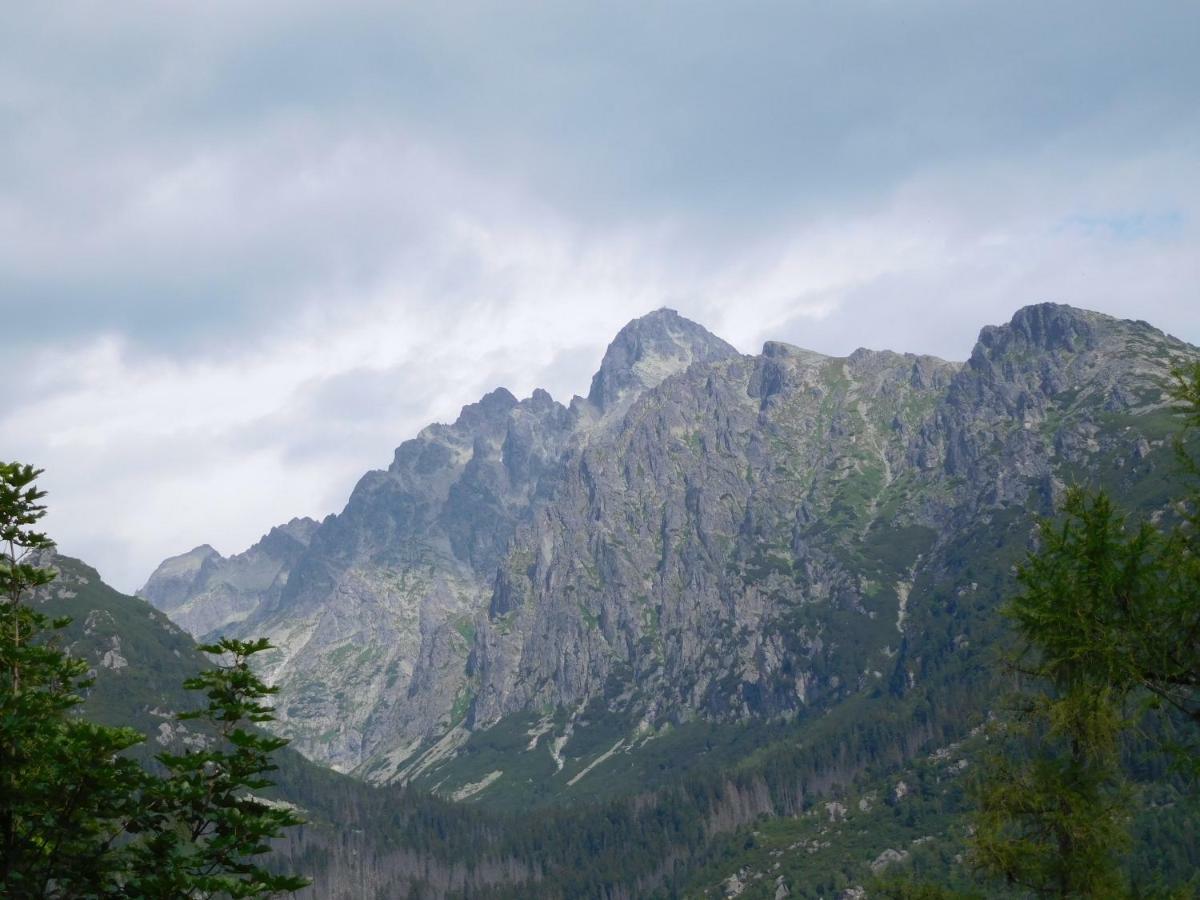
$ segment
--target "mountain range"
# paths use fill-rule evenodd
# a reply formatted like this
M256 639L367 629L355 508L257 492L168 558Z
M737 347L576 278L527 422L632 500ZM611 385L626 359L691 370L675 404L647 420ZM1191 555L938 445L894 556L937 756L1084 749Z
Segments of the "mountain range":
M515 806L603 794L616 776L631 789L659 782L691 764L661 759L697 736L804 721L874 696L898 697L978 664L995 609L1011 581L1010 567L981 558L1019 558L1038 515L1051 513L1069 482L1106 486L1147 509L1166 502L1175 421L1164 392L1171 368L1198 355L1194 348L1151 327L1053 303L1023 308L1005 325L985 327L966 362L863 348L842 359L771 341L750 357L669 309L630 322L609 345L587 395L562 405L541 389L521 401L501 387L399 446L389 468L364 474L340 514L281 524L247 551L225 558L206 545L162 562L139 593L194 635L268 636L276 647L265 673L281 689L278 728L310 759L376 783L413 783L449 797Z

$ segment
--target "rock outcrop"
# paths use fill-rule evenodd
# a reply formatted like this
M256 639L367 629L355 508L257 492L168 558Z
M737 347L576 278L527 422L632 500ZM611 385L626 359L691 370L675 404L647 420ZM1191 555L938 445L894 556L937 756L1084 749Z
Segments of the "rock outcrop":
M301 558L319 524L312 519L298 518L273 529L245 552L226 558L207 544L164 561L137 593L198 639L229 631L264 604L277 597L287 582L292 566Z

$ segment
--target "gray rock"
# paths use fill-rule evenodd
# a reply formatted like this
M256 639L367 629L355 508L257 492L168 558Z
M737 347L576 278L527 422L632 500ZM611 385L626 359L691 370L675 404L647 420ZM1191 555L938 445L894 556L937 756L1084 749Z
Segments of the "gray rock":
M264 604L277 597L286 583L292 567L307 549L319 523L307 518L298 518L273 529L245 552L226 558L206 544L187 553L167 559L156 569L138 595L169 615L175 623L201 640L220 632L235 630L235 626Z
M890 848L883 850L879 855L870 865L871 871L875 874L879 874L893 864L905 861L910 856L909 851L905 850L898 850Z
M453 756L467 735L514 713L566 709L566 723L543 743L558 748L587 704L600 703L649 729L698 717L721 722L783 716L883 687L901 694L917 682L920 661L911 657L907 621L925 600L916 587L959 533L1012 506L1048 513L1069 479L1107 454L1152 466L1153 446L1134 424L1163 409L1166 373L1198 351L1146 325L1052 304L1021 309L1007 325L984 328L967 363L868 349L837 359L772 341L759 356L746 356L676 313L662 309L625 326L608 349L588 395L563 407L542 390L521 401L503 388L464 408L453 425L432 425L399 447L389 468L364 475L340 515L275 534L228 561L206 546L163 563L142 593L196 634L218 627L269 638L280 648L264 671L280 688L280 727L303 753L374 780L406 779Z

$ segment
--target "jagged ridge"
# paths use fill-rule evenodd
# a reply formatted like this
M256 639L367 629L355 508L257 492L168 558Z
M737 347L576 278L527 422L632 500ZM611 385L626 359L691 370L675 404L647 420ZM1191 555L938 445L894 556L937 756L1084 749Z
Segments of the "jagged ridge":
M843 700L883 677L900 685L917 676L904 615L923 600L914 586L944 563L956 534L995 511L1018 505L1046 511L1066 480L1105 455L1136 461L1151 453L1165 372L1194 349L1149 327L1050 303L1023 309L1005 326L985 328L967 364L867 349L840 360L774 342L751 358L667 309L627 325L609 348L589 394L564 407L541 391L521 402L501 388L465 409L454 424L431 426L399 448L390 468L363 477L344 511L320 524L276 595L264 596L236 628L269 636L283 648L269 671L282 688L283 727L307 754L376 779L430 777L473 732L519 714L544 713L530 744L572 778L571 748L596 702L628 724L615 749L623 750L672 723L785 716Z

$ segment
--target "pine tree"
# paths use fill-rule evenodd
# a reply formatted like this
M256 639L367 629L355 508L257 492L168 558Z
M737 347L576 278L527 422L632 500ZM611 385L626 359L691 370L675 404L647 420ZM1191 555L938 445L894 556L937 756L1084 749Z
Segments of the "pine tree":
M38 556L53 547L46 535L33 529L44 513L43 492L33 485L40 471L28 465L0 462L0 537L4 551L0 563L0 712L0 894L9 897L104 895L115 891L121 865L119 849L114 849L125 822L132 818L146 775L134 762L118 754L142 740L134 730L96 725L71 715L88 683L86 662L70 657L55 646L51 636L68 622L52 620L25 602L31 592L53 580L54 570L37 564Z
M90 685L85 661L70 656L55 643L56 633L69 623L64 619L53 620L29 604L33 591L51 583L56 571L40 562L54 544L34 527L44 514L43 492L34 485L41 470L17 463L0 463L0 728L0 896L15 898L150 898L269 897L305 886L306 878L273 874L255 861L283 829L302 821L291 809L255 796L269 786L270 754L287 743L254 728L274 717L263 700L273 692L250 670L249 657L270 647L266 642L223 641L200 649L232 658L230 662L192 678L184 686L206 693L207 707L179 717L201 720L210 743L203 750L182 755L162 754L157 758L167 774L152 774L122 753L144 740L135 730L93 724L77 714L83 691Z
M992 754L978 788L974 859L982 872L1044 897L1115 897L1126 893L1120 877L1121 853L1127 848L1131 797L1121 772L1120 742L1142 713L1169 707L1175 714L1160 718L1168 734L1181 719L1200 725L1200 494L1193 484L1173 506L1168 523L1131 526L1106 495L1070 490L1061 523L1042 523L1040 548L1019 571L1020 592L1006 608L1022 647L1011 667L1024 686L1013 718L1001 729L1000 749ZM1200 363L1177 373L1173 394L1184 417L1184 430L1176 445L1186 474L1200 476L1200 464L1186 448L1190 429L1200 426ZM1199 774L1193 726L1189 737L1172 747L1194 774Z
M1120 769L1119 742L1127 721L1122 704L1130 682L1122 669L1123 655L1102 646L1121 604L1143 595L1149 586L1145 529L1129 540L1109 500L1073 491L1067 498L1065 523L1042 528L1043 548L1018 573L1023 590L1007 607L1025 647L1012 667L1033 688L1018 697L1015 718L999 733L1001 749L988 760L988 773L979 786L974 854L981 870L1040 896L1075 897L1121 896L1120 852L1125 850L1129 797Z
M250 668L250 657L271 647L265 639L249 642L226 639L199 649L228 658L229 662L185 681L185 687L206 693L206 708L179 716L183 719L201 719L217 730L209 747L180 755L162 754L157 758L170 772L166 778L153 782L146 794L145 811L132 827L147 836L133 847L132 878L139 887L139 896L157 898L230 896L235 898L271 896L300 889L309 883L304 877L272 873L253 858L269 851L269 842L285 828L304 822L287 804L265 800L253 793L272 786L266 775L275 769L269 754L287 744L287 740L262 734L250 724L272 721L272 709L262 701L278 689L264 684Z

